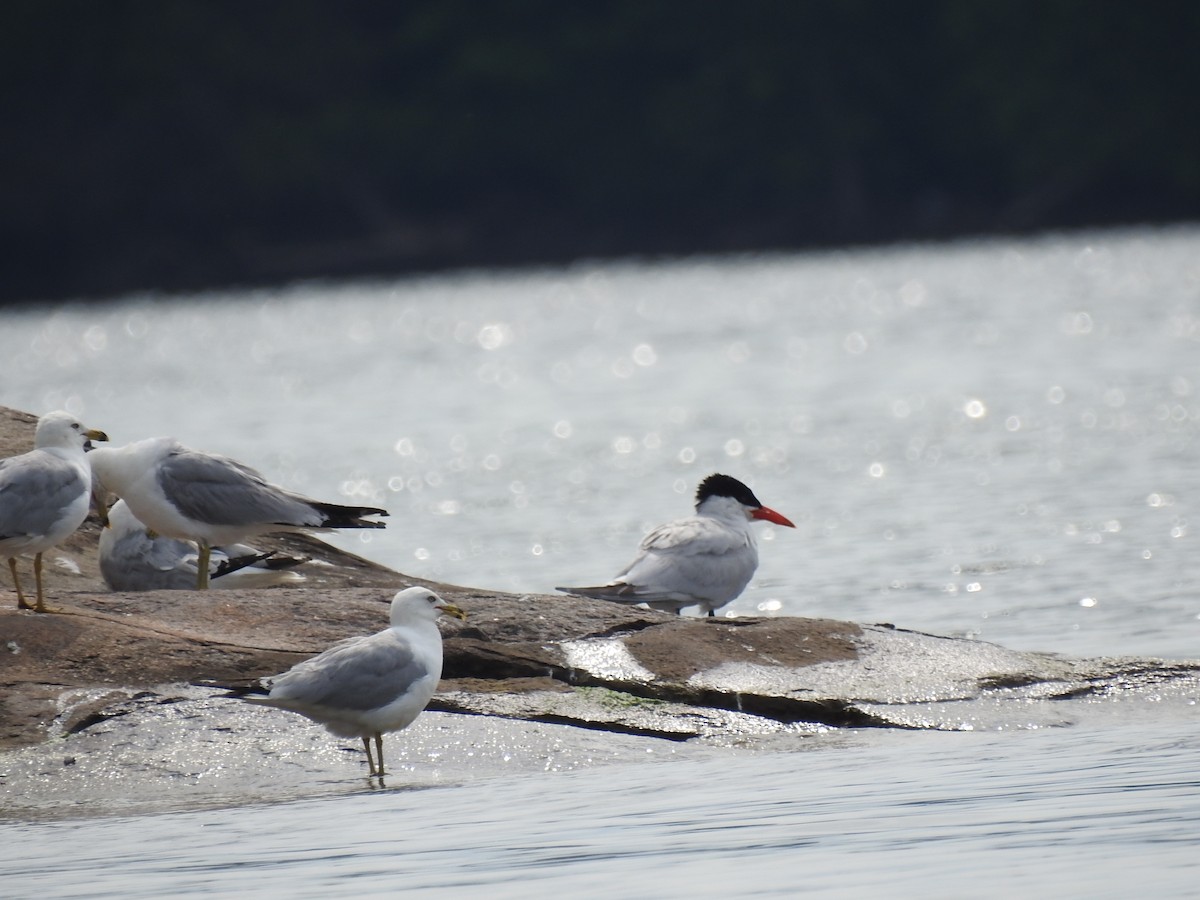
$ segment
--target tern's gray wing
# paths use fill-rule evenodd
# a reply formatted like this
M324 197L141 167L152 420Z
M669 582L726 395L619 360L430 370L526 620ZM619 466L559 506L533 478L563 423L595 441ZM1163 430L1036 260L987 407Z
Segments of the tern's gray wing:
M661 554L685 556L710 555L721 555L739 551L746 545L748 538L745 532L732 529L713 517L693 516L667 523L656 528L645 536L639 546L643 554L650 552Z
M402 696L412 685L432 674L427 664L416 657L411 646L390 629L368 637L355 638L334 646L318 656L301 663L273 681L268 702L292 709L319 706L351 711L367 711L387 705Z
M652 531L643 539L637 556L607 585L583 588L559 588L564 592L628 603L647 603L662 602L674 605L690 605L704 601L714 601L722 605L740 594L752 577L757 565L757 552L748 532L731 528L712 518L697 516L668 523Z
M0 538L48 534L62 518L62 511L78 500L88 489L77 468L53 454L34 451L0 461Z
M270 484L256 471L231 459L182 448L174 448L160 464L157 474L158 484L170 501L182 514L195 521L216 525L251 526L266 524L319 526L322 519L310 506L282 489Z
M645 600L689 597L726 602L741 593L752 577L757 566L757 552L752 544L723 535L721 539L694 543L688 545L676 544L662 550L651 545L619 578L635 586L634 594Z

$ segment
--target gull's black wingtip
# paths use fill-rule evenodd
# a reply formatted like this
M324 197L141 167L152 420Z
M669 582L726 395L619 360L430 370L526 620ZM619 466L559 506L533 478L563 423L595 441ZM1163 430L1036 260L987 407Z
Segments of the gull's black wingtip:
M322 514L324 520L319 527L326 528L368 528L379 529L386 528L386 523L376 521L364 517L371 516L388 517L389 513L385 510L380 508L349 506L327 503L313 502L311 506Z
M215 571L211 573L211 578L216 579L256 564L272 557L278 551L272 550L259 553L227 558L219 563Z

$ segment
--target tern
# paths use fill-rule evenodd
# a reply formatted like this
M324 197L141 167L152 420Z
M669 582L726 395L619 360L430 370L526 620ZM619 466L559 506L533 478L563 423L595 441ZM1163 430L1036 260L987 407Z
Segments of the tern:
M795 528L789 519L762 504L747 485L728 475L712 474L699 483L695 501L696 514L657 527L643 538L636 558L608 584L591 587L556 587L559 592L631 604L643 603L655 609L680 613L683 607L698 606L710 616L741 594L751 579L758 565L757 545L750 527L756 519Z

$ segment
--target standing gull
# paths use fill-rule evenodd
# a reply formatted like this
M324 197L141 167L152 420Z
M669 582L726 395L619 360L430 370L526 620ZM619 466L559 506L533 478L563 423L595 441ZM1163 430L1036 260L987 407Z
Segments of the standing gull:
M749 524L758 519L793 528L792 521L762 504L745 484L725 474L712 474L700 483L696 496L695 515L661 525L645 536L635 559L608 584L590 587L556 587L560 592L632 604L644 603L652 608L680 613L683 607L697 605L710 616L742 593L758 565L757 545Z
M67 412L57 411L46 414L37 422L34 451L0 460L0 555L7 558L18 598L18 608L45 612L42 578L42 554L65 540L82 524L88 513L92 477L84 452L91 449L90 440L108 440L104 432L87 428ZM17 555L33 554L37 603L30 607L22 591L17 569Z
M211 550L214 545L229 544L257 534L286 531L317 531L341 528L384 528L385 524L361 517L388 514L384 509L340 505L314 500L267 482L257 471L226 457L185 448L172 438L151 438L118 448L101 448L88 455L96 482L97 501L103 515L103 491L110 491L124 500L133 514L155 535L193 541L198 545L197 589L208 588Z
M108 511L107 527L101 529L99 544L99 567L106 585L113 591L146 591L164 589L186 590L196 588L198 561L197 548L190 542L149 534L144 524L135 517L123 500L118 500ZM264 552L243 543L213 547L209 567L210 586L224 588L254 588L303 582L305 577L292 570L308 560L304 558Z
M296 712L320 724L337 737L360 737L368 759L369 776L384 776L382 735L408 727L426 707L440 681L443 659L442 639L436 621L442 613L464 620L467 614L424 587L413 587L396 593L390 607L390 627L373 635L350 638L301 663L257 689L266 696L236 695L249 702ZM371 737L375 743L375 758L371 749Z

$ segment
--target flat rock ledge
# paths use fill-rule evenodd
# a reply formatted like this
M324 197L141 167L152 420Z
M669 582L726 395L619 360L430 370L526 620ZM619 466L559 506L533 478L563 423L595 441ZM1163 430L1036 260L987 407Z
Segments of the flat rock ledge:
M803 618L685 618L598 601L557 596L499 594L430 583L431 587L469 612L469 620L444 623L444 682L430 709L527 720L678 740L713 734L757 734L828 727L970 728L985 724L967 706L989 699L992 724L1003 724L1003 699L1028 718L1026 701L1076 698L1200 676L1200 663L1147 660L1074 660L882 626ZM390 587L299 587L245 591L110 593L79 591L55 597L56 615L0 609L0 746L18 746L77 732L138 707L130 699L171 692L163 686L187 684L225 689L276 673L348 636L371 633L383 627L392 591L416 581L394 574Z

